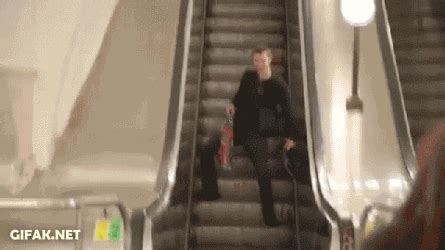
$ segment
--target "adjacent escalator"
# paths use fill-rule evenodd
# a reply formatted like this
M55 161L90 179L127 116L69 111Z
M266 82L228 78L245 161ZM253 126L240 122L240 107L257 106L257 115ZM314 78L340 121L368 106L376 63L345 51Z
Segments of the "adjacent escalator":
M445 5L443 2L431 0L425 1L413 1L387 0L386 5L390 23L394 49L396 56L402 89L414 143L416 143L419 137L429 128L440 120L445 114L445 72L443 68L445 61L445 42L444 35Z

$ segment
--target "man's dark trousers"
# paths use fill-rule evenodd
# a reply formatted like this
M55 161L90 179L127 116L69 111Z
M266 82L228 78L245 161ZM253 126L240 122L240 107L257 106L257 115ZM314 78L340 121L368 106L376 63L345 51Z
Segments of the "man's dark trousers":
M247 137L244 144L244 149L253 163L258 180L262 210L264 219L267 222L276 220L275 214L273 206L274 202L272 193L271 180L273 173L273 169L269 168L267 163L269 158L267 138L254 133L248 133ZM218 136L214 136L202 149L201 154L201 172L202 192L208 194L212 194L214 195L218 193L217 176L214 159L220 145L220 141ZM290 162L294 162L296 159L296 153L293 149L288 152Z

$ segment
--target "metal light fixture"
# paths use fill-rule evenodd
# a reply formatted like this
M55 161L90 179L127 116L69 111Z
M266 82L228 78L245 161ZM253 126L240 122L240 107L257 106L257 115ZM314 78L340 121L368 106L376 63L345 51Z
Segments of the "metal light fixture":
M370 23L373 19L375 14L376 9L374 0L341 0L341 11L343 16L347 23L355 27L365 26Z
M366 26L373 20L375 13L376 9L375 5L374 0L341 0L341 11L344 18L347 23L354 27L354 33L353 56L353 78L352 95L348 98L346 106L347 110L357 110L361 111L363 108L363 104L362 100L358 97L358 82L360 41L360 27Z

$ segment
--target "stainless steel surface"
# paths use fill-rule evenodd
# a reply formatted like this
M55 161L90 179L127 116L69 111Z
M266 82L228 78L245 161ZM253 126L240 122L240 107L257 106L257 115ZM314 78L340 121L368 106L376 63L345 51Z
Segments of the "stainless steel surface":
M409 174L412 180L415 178L417 169L417 163L410 131L409 123L407 115L398 71L391 33L385 2L385 0L378 0L376 3L376 13L375 18L379 41L383 61L392 104L393 115L395 123L397 135L403 160Z
M319 174L322 169L325 165L324 156L324 148L321 127L320 111L319 111L316 76L313 34L312 27L312 8L311 1L299 0L298 6L300 21L301 52L302 60L302 68L304 87L304 100L306 120L307 137L312 183L312 188L318 206L328 219L333 227L333 231L331 237L331 249L335 249L336 246L340 247L339 243L341 236L339 235L342 229L337 229L340 220L340 216L324 197L320 184L321 180Z
M340 216L325 198L321 189L319 172L325 166L324 155L323 157L324 149L321 127L320 111L319 110L317 89L314 48L313 42L312 17L312 6L310 0L298 0L299 8L300 33L301 41L302 70L304 85L306 123L308 147L312 182L312 188L318 205L320 209L329 220L334 229L340 221ZM340 237L333 232L331 242L331 250L339 243Z
M172 81L171 93L167 123L166 133L163 150L160 170L157 177L156 188L159 194L156 200L149 207L144 210L145 220L142 241L142 249L153 249L153 242L152 234L155 229L152 222L161 215L170 204L178 166L179 165L178 158L180 143L182 123L184 108L185 87L186 83L189 49L190 43L191 23L193 15L193 0L182 1L179 14L180 14L177 37L177 41L174 70Z
M387 77L386 67L378 34L377 20L360 31L360 69L357 76L360 86L359 92L363 102L363 112L347 112L343 102L350 93L352 76L350 71L353 49L353 28L344 22L337 3L324 0L303 1L305 14L312 13L313 17L303 20L304 50L304 58L306 117L311 164L311 173L318 204L334 224L347 219L348 223L338 223L346 226L346 234L353 234L348 225L352 225L354 230L360 229L360 216L367 205L376 202L397 206L403 203L410 188L411 179L407 170L407 164L415 162L413 158L409 160L410 141L408 136L404 138L400 133L403 133L406 119L402 119L402 124L394 118L398 116L404 116L403 106L396 107L393 102L402 102L401 98L396 98L390 90L392 82ZM332 248L336 249L336 242L334 233ZM341 233L343 228L333 228ZM308 33L307 26L312 28ZM406 151L401 148L407 146Z

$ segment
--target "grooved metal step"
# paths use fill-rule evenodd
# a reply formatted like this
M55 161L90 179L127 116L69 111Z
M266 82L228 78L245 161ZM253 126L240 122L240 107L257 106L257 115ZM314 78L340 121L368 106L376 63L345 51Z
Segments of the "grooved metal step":
M264 5L281 6L283 5L283 0L212 0L214 4L260 4Z
M234 155L231 161L231 170L222 169L221 167L217 167L216 169L219 177L231 177L236 178L234 177L243 178L256 178L256 173L254 169L253 165L249 157L242 155ZM267 163L268 167L275 178L284 179L289 179L288 173L286 171L283 164L282 160L277 158L270 158ZM200 176L201 172L199 167L195 171L197 176ZM198 158L197 160L196 165L200 167L200 162Z
M211 33L206 36L206 43L209 47L230 48L254 48L258 46L260 40L262 45L272 48L279 48L284 46L285 42L283 37L272 34L251 34L231 33L227 32L225 33L220 32L216 33Z
M282 249L291 248L293 244L293 233L291 229L285 226L273 228L240 227L235 227L227 226L223 227L211 226L201 226L199 227L194 227L192 231L196 242L200 245L204 246L213 244L217 244L248 247L266 247L269 249ZM320 237L316 234L303 232L301 234L302 241L301 241L303 249L309 249L314 239L316 248L317 250L322 246L325 250L329 243L327 237Z
M406 107L409 114L412 115L420 115L423 117L445 117L445 99L421 99L419 100L405 100Z
M411 16L407 17L403 17L393 18L391 21L392 32L398 33L401 32L411 32L432 31L442 31L445 27L445 17L434 17L426 16L421 18L419 24L419 18Z
M418 117L410 117L409 120L410 128L413 135L415 135L414 137L421 135L427 131L428 129L432 128L440 122L444 122L444 118L440 117L436 118Z
M267 138L268 148L269 157L275 158L278 157L282 157L282 147L284 142L283 138L274 137L270 138ZM208 145L211 136L209 135L198 134L197 147L198 151L196 152L201 152L201 150L204 145ZM297 139L295 149L299 154L303 154L307 155L307 143L305 139ZM233 154L233 158L238 156L243 157L247 157L247 153L243 150L243 146L234 146L232 150ZM307 157L303 159L303 157L300 159L305 160ZM214 140L216 136L212 136Z
M232 201L255 202L259 202L259 193L258 184L256 179L238 179L232 178L228 179L218 178L218 184L219 190L222 197L220 201ZM272 180L273 195L276 202L288 202L293 200L293 191L292 182L285 180ZM312 190L310 186L300 185L298 192L298 200L302 206L311 206L315 204ZM195 190L197 194L201 189L201 184L198 178L195 182Z
M445 10L444 5L436 1L436 4L430 1L423 1L419 4L415 1L406 1L398 3L390 1L386 1L386 5L389 12L392 17L411 17L422 16L441 17L445 16L444 10Z
M409 80L410 82L415 81L430 81L428 80L434 81L441 80L445 79L445 65L439 64L422 64L420 65L399 65L399 69L400 79L403 81Z
M225 64L246 65L251 65L252 63L251 52L252 54L252 49L244 48L208 48L205 53L205 60L207 64L220 64L227 65ZM280 62L284 60L284 54L285 52L281 49L272 49L273 59L274 62Z
M239 87L240 83L239 81L205 81L203 84L201 92L203 93L203 97L206 98L217 98L232 99L236 93Z
M217 65L214 64L210 65L206 65L203 70L203 74L204 80L221 81L240 81L243 74L247 69L252 69L252 65ZM283 66L277 66L272 66L272 70L273 74L279 76L283 76L284 72Z
M259 4L217 4L212 6L211 6L209 15L213 16L224 17L237 17L241 16L246 17L252 17L264 19L279 19L283 18L284 14L284 9L280 6L275 6Z
M202 202L195 205L193 209L195 215L194 218L196 224L200 226L232 226L267 227L264 223L260 203L246 202ZM299 208L300 220L300 227L305 231L318 232L325 222L322 215L318 211L311 208L303 207ZM293 205L288 203L275 203L274 206L277 217L285 225L292 226L295 220L293 209Z
M237 18L217 17L207 18L206 24L209 32L233 32L256 33L270 33L275 34L284 32L285 26L282 20L273 20L253 18Z
M192 230L196 243L200 245L203 244L227 244L243 246L260 247L288 247L292 246L293 232L291 228L284 226L273 228L267 228L227 226L195 226Z
M397 62L400 64L436 64L434 63L441 64L445 64L445 48L438 47L436 48L416 48L404 49L400 49L396 51L397 57Z
M406 83L402 86L403 94L407 99L419 99L419 97L426 98L439 98L444 99L445 97L445 79L444 81L430 82L422 82L410 83Z
M396 48L412 47L416 48L425 47L442 47L445 42L445 37L438 33L434 32L414 33L407 32L403 33L393 34L394 43L394 47Z

